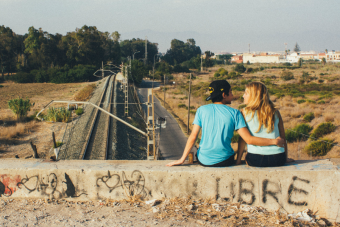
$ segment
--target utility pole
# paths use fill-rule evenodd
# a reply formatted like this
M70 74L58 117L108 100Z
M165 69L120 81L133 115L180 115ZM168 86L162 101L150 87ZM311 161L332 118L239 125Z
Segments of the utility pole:
M158 54L158 53L154 55L154 59L153 70L153 77L152 86L152 90L154 87L154 79L155 65L155 58Z
M249 52L247 53L250 53L250 42L248 45L249 51L248 49Z
M155 144L155 133L154 114L154 102L153 89L148 89L148 93L147 112L147 125L148 129L147 146L147 160L155 160L157 159L156 155ZM153 157L149 155L152 151ZM152 135L151 133L152 131ZM152 146L152 150L151 148Z
M188 116L187 129L187 133L189 136L189 127L190 113L190 103L191 89L191 78L192 74L190 73L189 87L189 91L188 104Z
M125 70L124 85L125 101L125 111L124 116L128 116L128 66L125 66Z
M102 62L102 78L104 78L104 74L103 61Z
M164 107L166 110L165 101L166 90L165 83L166 85L165 79L166 81L166 75L164 75Z
M203 55L201 55L201 72L203 72L203 64L202 63Z
M144 63L146 66L147 62L147 35L145 38L145 58Z

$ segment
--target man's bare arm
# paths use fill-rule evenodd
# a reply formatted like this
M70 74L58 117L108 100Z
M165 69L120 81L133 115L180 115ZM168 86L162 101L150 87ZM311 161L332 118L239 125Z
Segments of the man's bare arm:
M177 160L167 164L168 165L165 165L170 167L175 165L179 165L183 164L186 158L190 152L196 140L199 133L201 127L197 125L194 124L193 127L193 129L188 139L182 156L181 159Z
M259 146L266 146L275 145L281 147L283 147L285 142L285 140L280 137L278 137L275 139L271 139L256 137L252 136L249 131L245 126L244 128L240 128L238 131L239 134L247 144L249 144Z

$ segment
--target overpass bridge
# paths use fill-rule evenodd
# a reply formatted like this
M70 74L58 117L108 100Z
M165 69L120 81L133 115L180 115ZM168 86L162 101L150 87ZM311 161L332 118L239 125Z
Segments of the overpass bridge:
M98 160L62 160L55 162L36 159L27 160L21 159L0 159L0 197L5 198L56 199L64 199L72 201L105 200L119 200L139 197L144 200L181 197L182 198L206 199L211 198L224 201L262 207L272 210L280 210L290 213L297 212L307 209L317 212L317 216L333 221L340 222L340 195L338 191L340 187L340 159L322 160L297 161L282 167L262 168L244 166L236 166L224 168L209 168L194 164L187 164L170 168L165 166L168 161L108 160L104 161Z

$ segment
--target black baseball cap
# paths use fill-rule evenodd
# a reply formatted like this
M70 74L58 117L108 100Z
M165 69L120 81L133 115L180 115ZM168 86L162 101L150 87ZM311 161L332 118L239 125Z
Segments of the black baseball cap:
M225 80L215 80L217 81L213 81L209 86L209 90L210 96L206 98L206 101L208 101L214 98L219 96L220 95L224 92L227 94L225 95L229 95L229 91L231 87L229 83Z

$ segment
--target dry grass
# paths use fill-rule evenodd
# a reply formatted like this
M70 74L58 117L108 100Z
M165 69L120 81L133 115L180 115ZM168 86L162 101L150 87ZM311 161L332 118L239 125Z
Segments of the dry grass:
M322 111L319 109L314 111L314 115L315 117L319 117L322 116Z
M324 116L324 120L327 122L333 122L335 118L337 115L334 113L325 113Z
M293 118L297 118L301 117L306 113L305 109L299 108L295 108L291 111L290 116Z
M31 121L33 122L25 123L17 123L17 124L13 126L9 126L5 127L4 126L0 127L0 139L9 140L25 134L31 132L35 127L35 121Z
M96 87L96 84L91 84L85 87L75 95L74 100L77 101L84 101L88 100L91 96Z

